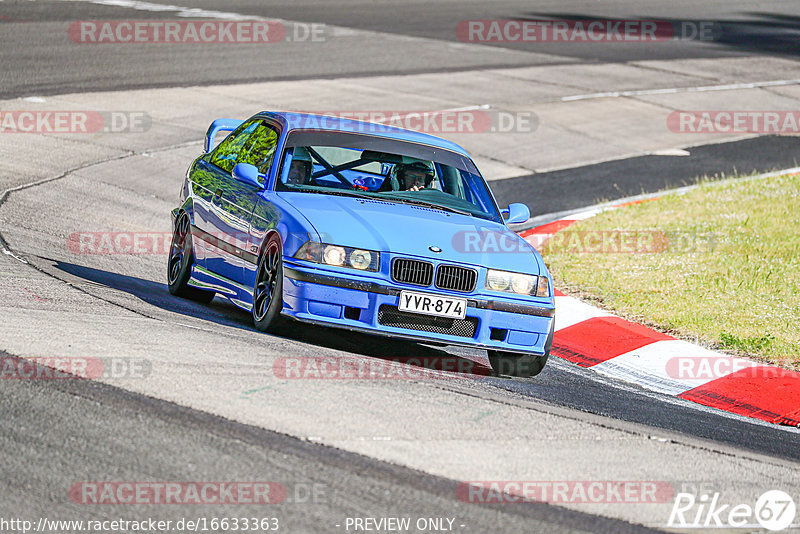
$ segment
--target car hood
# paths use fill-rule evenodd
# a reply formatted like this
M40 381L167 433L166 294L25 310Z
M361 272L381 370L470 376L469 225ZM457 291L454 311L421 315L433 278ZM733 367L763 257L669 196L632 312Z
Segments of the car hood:
M424 207L378 200L329 195L288 192L279 195L301 212L319 234L322 242L379 251L385 253L407 255L534 274L539 274L542 263L538 254L532 246L504 225L475 217ZM430 249L438 247L442 252L436 253Z

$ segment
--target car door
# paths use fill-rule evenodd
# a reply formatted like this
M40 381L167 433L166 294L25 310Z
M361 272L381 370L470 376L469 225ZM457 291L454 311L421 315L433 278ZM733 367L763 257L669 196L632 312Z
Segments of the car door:
M237 163L249 163L257 166L262 174L260 179L263 185L266 179L265 175L271 165L279 135L277 127L261 119L246 122L224 140L210 155L199 162L197 172L207 176L206 183L211 184L207 193L208 201L204 203L202 211L196 208L196 222L205 245L205 268L233 282L239 283L243 280L244 262L253 260L249 247L249 222L262 189L240 181L231 175Z

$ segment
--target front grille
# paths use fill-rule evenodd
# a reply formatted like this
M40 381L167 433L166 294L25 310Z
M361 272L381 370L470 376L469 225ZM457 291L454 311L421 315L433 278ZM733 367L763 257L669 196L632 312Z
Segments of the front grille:
M440 265L437 270L435 284L437 288L463 292L470 292L474 290L477 280L477 272L473 269L466 268L452 265Z
M478 319L471 317L460 319L437 317L399 311L396 306L383 304L379 307L378 316L378 323L385 326L409 329L468 338L474 337L478 326Z
M433 280L433 275L434 269L432 263L416 260L401 258L395 258L392 263L392 279L398 282L422 286L430 286Z

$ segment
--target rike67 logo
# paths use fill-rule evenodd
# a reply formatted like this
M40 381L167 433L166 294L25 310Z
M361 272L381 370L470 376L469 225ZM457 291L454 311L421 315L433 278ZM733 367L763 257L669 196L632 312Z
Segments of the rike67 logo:
M739 528L756 529L761 528L771 531L780 531L791 527L796 516L796 504L790 495L780 490L770 490L762 494L753 505L749 503L725 503L718 491L712 494L704 493L698 497L692 493L677 493L667 525L668 527L685 528Z

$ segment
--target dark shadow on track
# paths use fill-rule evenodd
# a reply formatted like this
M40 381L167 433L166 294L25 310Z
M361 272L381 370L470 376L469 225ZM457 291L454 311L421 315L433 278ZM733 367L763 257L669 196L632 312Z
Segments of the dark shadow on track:
M457 356L440 349L416 343L332 328L309 325L294 321L285 321L276 333L279 337L322 347L375 358L428 371L438 371L444 376L454 373L465 376L487 376L491 374L490 367L470 359ZM86 281L130 294L151 305L166 311L245 330L254 331L251 315L218 296L211 304L205 305L170 295L165 284L127 275L56 260L47 260L59 271Z
M558 358L552 358L541 374L533 379L512 379L492 377L488 365L471 359L468 349L450 348L451 352L425 345L329 328L290 323L277 334L282 338L362 356L414 366L427 373L429 369L446 369L440 375L445 378L463 376L488 381L492 386L537 401L673 431L738 447L758 453L800 461L800 432L764 424L743 418L734 418L722 412L702 409L690 402L671 399L633 387L620 387L606 380L600 380L593 371L575 366ZM76 278L133 295L158 308L207 321L252 331L251 315L218 298L208 306L173 297L163 284L130 276L64 262L49 260L50 269L43 268L60 279ZM464 374L451 373L451 369L464 369ZM406 376L413 379L410 371Z
M132 276L81 265L56 260L46 259L56 269L74 277L93 283L130 294L147 303L163 310L203 320L210 320L225 325L249 330L253 330L249 314L233 306L227 306L217 298L210 305L203 305L193 301L172 296L168 291L166 284Z

